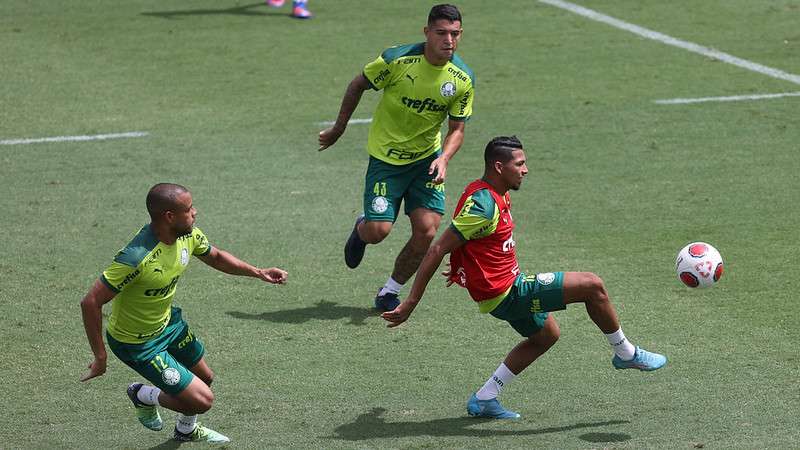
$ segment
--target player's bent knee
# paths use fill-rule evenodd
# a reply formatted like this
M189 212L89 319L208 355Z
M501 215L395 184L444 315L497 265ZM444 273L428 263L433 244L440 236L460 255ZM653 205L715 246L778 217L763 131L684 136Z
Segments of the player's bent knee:
M194 414L202 414L210 410L212 406L214 401L214 395L210 390L200 394L193 398L192 407Z
M366 242L370 244L375 244L379 243L383 240L390 234L392 227L392 222L365 222L360 231L360 237Z

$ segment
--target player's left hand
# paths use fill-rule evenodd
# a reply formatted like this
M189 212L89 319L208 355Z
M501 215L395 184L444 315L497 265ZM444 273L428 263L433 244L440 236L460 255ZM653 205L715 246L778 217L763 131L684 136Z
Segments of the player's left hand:
M401 303L393 310L382 313L381 316L386 321L390 322L387 326L391 328L396 327L406 321L416 306L416 303L407 299Z
M106 359L99 358L95 358L88 366L89 372L81 376L80 381L83 382L96 377L103 375L106 371L107 363Z
M258 269L258 277L263 280L270 283L275 284L285 284L289 273L279 268L273 267L272 268Z
M446 175L448 160L444 155L441 155L437 158L431 162L428 173L430 175L436 175L433 179L433 183L440 184L444 182Z

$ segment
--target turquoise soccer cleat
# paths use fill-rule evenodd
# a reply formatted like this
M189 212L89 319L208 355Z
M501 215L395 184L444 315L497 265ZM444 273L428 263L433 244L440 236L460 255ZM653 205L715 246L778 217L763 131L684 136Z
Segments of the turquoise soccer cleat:
M197 423L193 432L189 433L182 433L175 429L173 437L176 441L183 442L199 442L222 443L230 442L230 439L226 436L209 428L203 426L199 423Z
M142 425L151 430L156 431L160 431L163 427L163 422L160 416L157 405L147 405L143 403L138 399L137 395L143 384L141 383L132 383L127 389L127 394L135 408L137 418Z
M470 398L467 404L467 411L470 416L498 419L517 419L521 417L518 413L504 409L496 398L488 400L479 400L474 393Z
M637 346L632 360L622 360L619 356L615 355L612 360L612 365L617 369L637 369L643 371L653 371L658 369L665 365L667 361L666 357L660 354L649 352Z

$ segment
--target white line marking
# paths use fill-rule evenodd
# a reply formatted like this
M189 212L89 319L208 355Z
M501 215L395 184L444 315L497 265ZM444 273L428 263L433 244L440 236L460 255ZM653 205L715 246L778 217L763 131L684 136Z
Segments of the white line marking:
M61 142L89 141L125 138L145 137L150 134L147 132L135 131L137 132L131 132L108 134L73 136L62 136L42 138L22 139L0 140L0 145L7 145L30 144L38 143Z
M769 94L747 95L716 97L690 98L682 98L668 99L654 100L654 103L663 105L680 104L685 104L709 102L721 102L736 101L751 100L770 99L786 97L800 97L800 92L788 92L790 93Z
M364 119L352 119L348 121L348 124L363 124L370 123L372 122L372 118L368 118ZM325 122L320 122L317 124L324 126L330 126L335 124L335 121L323 121Z
M551 5L608 25L628 31L637 35L669 45L677 47L731 64L752 71L794 83L800 85L800 76L789 73L736 57L726 53L676 38L632 24L562 0L538 0L539 2Z

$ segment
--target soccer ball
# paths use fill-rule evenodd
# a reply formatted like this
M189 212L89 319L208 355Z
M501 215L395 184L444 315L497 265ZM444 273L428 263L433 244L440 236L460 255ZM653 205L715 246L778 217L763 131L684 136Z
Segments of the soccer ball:
M681 249L677 256L676 263L676 270L678 277L682 283L691 288L706 288L715 285L719 280L723 273L723 261L719 252L712 245L702 242L693 242Z

